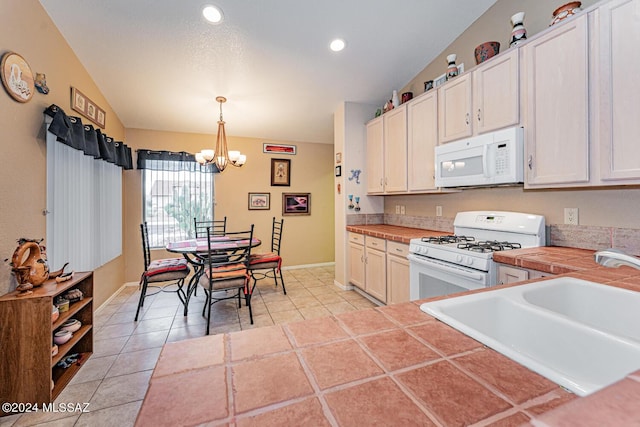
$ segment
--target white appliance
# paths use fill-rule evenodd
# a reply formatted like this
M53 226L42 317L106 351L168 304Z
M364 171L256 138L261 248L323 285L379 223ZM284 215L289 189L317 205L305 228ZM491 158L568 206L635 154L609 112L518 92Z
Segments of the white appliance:
M438 237L425 237L411 240L408 258L410 262L410 299L415 300L482 288L497 285L497 268L493 258L493 252L497 251L541 246L545 246L545 220L543 216L524 213L497 211L469 211L458 213L454 220L454 235Z
M524 175L524 149L523 144L524 134L522 126L510 128L453 142L435 147L435 167L436 173L435 186L442 187L489 186L522 183Z

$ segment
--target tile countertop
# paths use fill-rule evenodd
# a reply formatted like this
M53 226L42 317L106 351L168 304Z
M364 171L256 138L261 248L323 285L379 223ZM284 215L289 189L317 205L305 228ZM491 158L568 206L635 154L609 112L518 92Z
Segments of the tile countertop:
M411 239L429 236L435 236L450 235L452 232L446 232L413 228L399 226L379 224L381 225L366 225L348 226L346 227L347 231L368 235L381 238L388 240L400 242L408 244Z
M423 300L297 322L198 338L164 345L135 425L192 425L197 424L250 426L267 425L383 425L458 426L474 424L479 426L560 425L583 426L640 425L640 371L607 388L582 399L421 311L419 307ZM546 247L511 251L499 260L515 266L561 271L571 276L640 291L640 271L627 267L612 269L597 266L592 259L592 251Z

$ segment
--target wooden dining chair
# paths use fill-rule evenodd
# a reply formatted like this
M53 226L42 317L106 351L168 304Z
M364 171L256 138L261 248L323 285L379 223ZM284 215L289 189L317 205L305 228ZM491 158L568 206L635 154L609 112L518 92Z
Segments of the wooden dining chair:
M140 282L141 286L141 292L135 317L136 322L138 319L139 313L144 304L149 283L154 283L173 282L181 288L183 286L185 278L189 275L190 269L186 258L168 258L155 260L151 261L149 239L147 223L140 224L144 262L144 271L141 276Z
M282 234L284 219L278 221L273 217L272 227L271 252L260 254L252 254L249 263L249 270L253 281L252 292L255 287L258 280L269 278L273 278L276 286L278 286L278 276L280 280L284 294L286 295L286 289L281 270L282 262L282 258L280 254Z
M225 260L221 260L220 251L212 249L212 239L214 235L214 227L207 227L208 256L206 258L206 264L204 272L199 280L199 284L204 290L206 299L202 314L207 318L206 335L210 332L211 309L212 305L218 302L238 297L238 308L241 308L242 295L244 296L249 312L251 325L253 321L251 303L251 296L250 275L248 270L253 234L254 225L252 224L250 230L230 233L225 234L234 242L246 242L246 246L241 244L229 249Z
M199 221L194 216L194 230L196 238L203 237L207 237L207 227L211 227L213 231L212 235L225 235L226 231L227 217L225 216L223 220L207 220Z

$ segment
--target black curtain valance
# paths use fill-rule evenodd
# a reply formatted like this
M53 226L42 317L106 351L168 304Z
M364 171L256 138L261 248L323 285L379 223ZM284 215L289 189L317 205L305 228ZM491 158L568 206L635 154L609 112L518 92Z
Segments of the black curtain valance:
M145 149L136 149L137 157L137 169L146 169L164 171L188 171L195 172L218 173L218 169L214 164L206 165L201 165L195 161L195 155L185 152L158 151Z
M116 141L111 137L104 134L98 129L89 124L83 124L79 117L71 116L67 116L61 108L53 104L43 112L52 119L47 130L55 135L58 141L63 143L75 149L83 151L87 155L115 164L127 170L133 169L133 165L131 149L127 145L120 141Z

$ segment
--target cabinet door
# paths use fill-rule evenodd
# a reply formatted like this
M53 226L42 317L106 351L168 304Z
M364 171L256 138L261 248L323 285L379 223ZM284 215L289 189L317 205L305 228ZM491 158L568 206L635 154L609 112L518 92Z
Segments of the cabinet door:
M608 185L640 183L640 145L637 140L640 133L640 123L637 105L640 98L640 56L637 49L640 44L640 26L637 21L640 14L640 0L616 0L602 5L595 12L600 15L593 33L597 41L596 47L598 54L594 60L596 65L596 82L594 86L594 96L598 101L594 107L597 119L593 122L598 126L599 146L598 157L602 184Z
M527 43L522 48L526 74L526 98L525 149L526 173L525 186L534 188L572 186L582 183L587 183L589 179L589 167L588 150L589 146L588 69L588 47L587 16L583 15L569 20L543 36Z
M364 246L351 243L349 243L348 248L349 272L349 282L358 287L364 290L365 288L365 255Z
M388 255L387 258L387 284L388 298L387 303L390 304L405 302L410 301L409 272L409 260L403 257Z
M471 74L467 73L459 76L442 86L438 91L439 142L442 143L459 139L464 137L471 136L472 132L471 109L471 99L472 95L471 86Z
M524 281L529 279L529 275L527 270L524 270L513 267L502 265L498 265L498 284L509 284Z
M386 304L386 256L385 252L366 248L365 269L366 284L365 291L380 301Z
M483 64L473 72L473 109L475 133L478 134L519 124L519 82L518 49L513 49L507 54L501 55Z
M408 125L408 191L419 191L435 189L435 167L434 150L437 143L437 91L432 91L427 94L422 95L411 102L407 107Z
M384 115L384 174L384 189L386 193L393 192L407 192L407 121L406 104L392 110Z
M367 179L367 193L382 193L384 190L383 182L384 176L384 148L383 117L379 117L367 123L366 128L366 158L367 170L365 171Z

